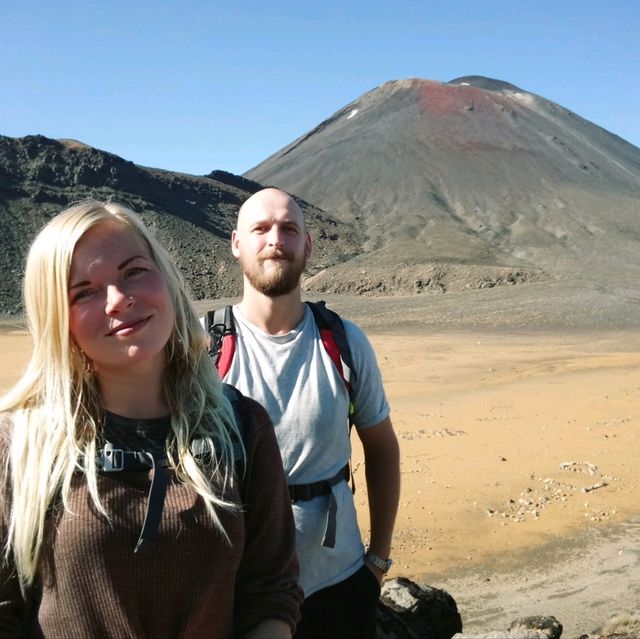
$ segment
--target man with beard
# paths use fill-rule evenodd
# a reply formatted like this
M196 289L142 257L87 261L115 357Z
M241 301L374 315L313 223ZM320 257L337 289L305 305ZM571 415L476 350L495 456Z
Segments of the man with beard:
M375 615L382 577L390 565L391 538L398 504L400 483L399 452L375 355L364 333L354 323L343 321L356 375L352 396L354 408L350 418L363 444L371 526L369 547L365 554L357 522L352 491L348 484L350 451L349 430L350 397L344 382L323 344L310 307L302 302L300 279L313 245L301 211L295 201L281 190L270 188L256 193L242 205L232 237L232 252L239 261L244 275L243 299L233 310L236 333L235 352L225 380L265 406L274 423L290 491L297 532L297 550L301 567L300 583L305 593L302 618L294 639L317 638L375 638Z

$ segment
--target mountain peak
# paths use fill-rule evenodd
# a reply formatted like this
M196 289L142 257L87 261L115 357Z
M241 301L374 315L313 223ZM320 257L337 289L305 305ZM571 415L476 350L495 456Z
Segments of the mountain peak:
M75 139L71 139L62 138L55 140L60 143L67 148L71 150L84 149L91 149L94 147Z
M417 90L423 90L430 87L470 87L483 90L497 92L509 92L528 93L515 85L501 80L475 75L469 75L456 78L447 82L441 82L433 80L421 78L411 78L387 81L362 96L363 97L373 94L390 94L398 91Z
M507 82L482 76L472 75L467 76L463 76L449 81L448 84L453 85L471 86L490 91L502 92L503 91L509 91L524 92L521 88Z
M549 100L500 80L471 75L444 82L415 78L387 82L357 99L244 175L251 179L283 188L351 223L365 238L359 264L367 260L385 266L402 259L403 263L452 263L539 269L558 277L574 273L599 279L606 270L628 276L629 255L635 254L630 232L619 229L636 228L640 186L640 150Z

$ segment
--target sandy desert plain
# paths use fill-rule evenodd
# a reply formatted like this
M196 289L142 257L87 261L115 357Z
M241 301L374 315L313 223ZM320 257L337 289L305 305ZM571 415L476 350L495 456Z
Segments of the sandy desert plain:
M463 293L464 299L448 294L421 300L337 298L331 304L346 316L356 319L367 331L379 359L402 452L402 492L390 576L406 576L420 583L447 590L456 601L467 633L506 629L514 618L532 614L554 615L563 625L565 638L596 630L615 613L640 614L640 435L640 333L626 321L619 326L603 317L616 310L605 304L600 314L578 308L573 316L554 303L552 313L534 310L550 308L547 293L541 289L539 298L528 293L526 304L520 304L515 292L505 306L505 292ZM4 322L0 334L3 365L0 371L0 389L5 390L18 377L30 352L30 340L18 322ZM353 434L356 499L365 536L368 524L361 451Z

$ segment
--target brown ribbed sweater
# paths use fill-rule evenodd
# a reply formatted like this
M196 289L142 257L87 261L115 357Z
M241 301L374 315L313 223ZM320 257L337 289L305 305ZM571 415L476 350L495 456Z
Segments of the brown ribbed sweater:
M238 637L265 619L278 618L295 628L303 595L297 585L297 562L294 549L295 531L279 452L272 425L262 406L245 398L248 421L245 438L247 456L246 471L240 492L231 495L245 506L243 514L219 513L232 544L230 548L208 519L201 499L188 487L170 479L160 526L152 552L145 557L132 554L144 519L150 476L145 470L98 475L100 496L112 522L108 521L94 509L82 475L77 475L71 494L71 511L60 514L40 572L41 602L36 615L32 615L29 631L22 625L26 607L12 566L3 564L0 570L0 637L95 638L212 639ZM11 426L10 414L2 416L1 464L7 464L7 441ZM5 543L10 496L6 496L0 506L0 532Z

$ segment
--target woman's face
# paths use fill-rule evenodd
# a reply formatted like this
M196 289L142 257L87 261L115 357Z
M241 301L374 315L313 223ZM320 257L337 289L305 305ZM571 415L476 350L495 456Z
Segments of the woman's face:
M76 245L72 260L68 288L71 336L77 345L93 363L96 372L131 372L132 367L154 365L163 367L165 362L164 349L172 333L175 321L175 313L165 280L154 262L144 241L132 230L116 222L106 221L91 228Z

